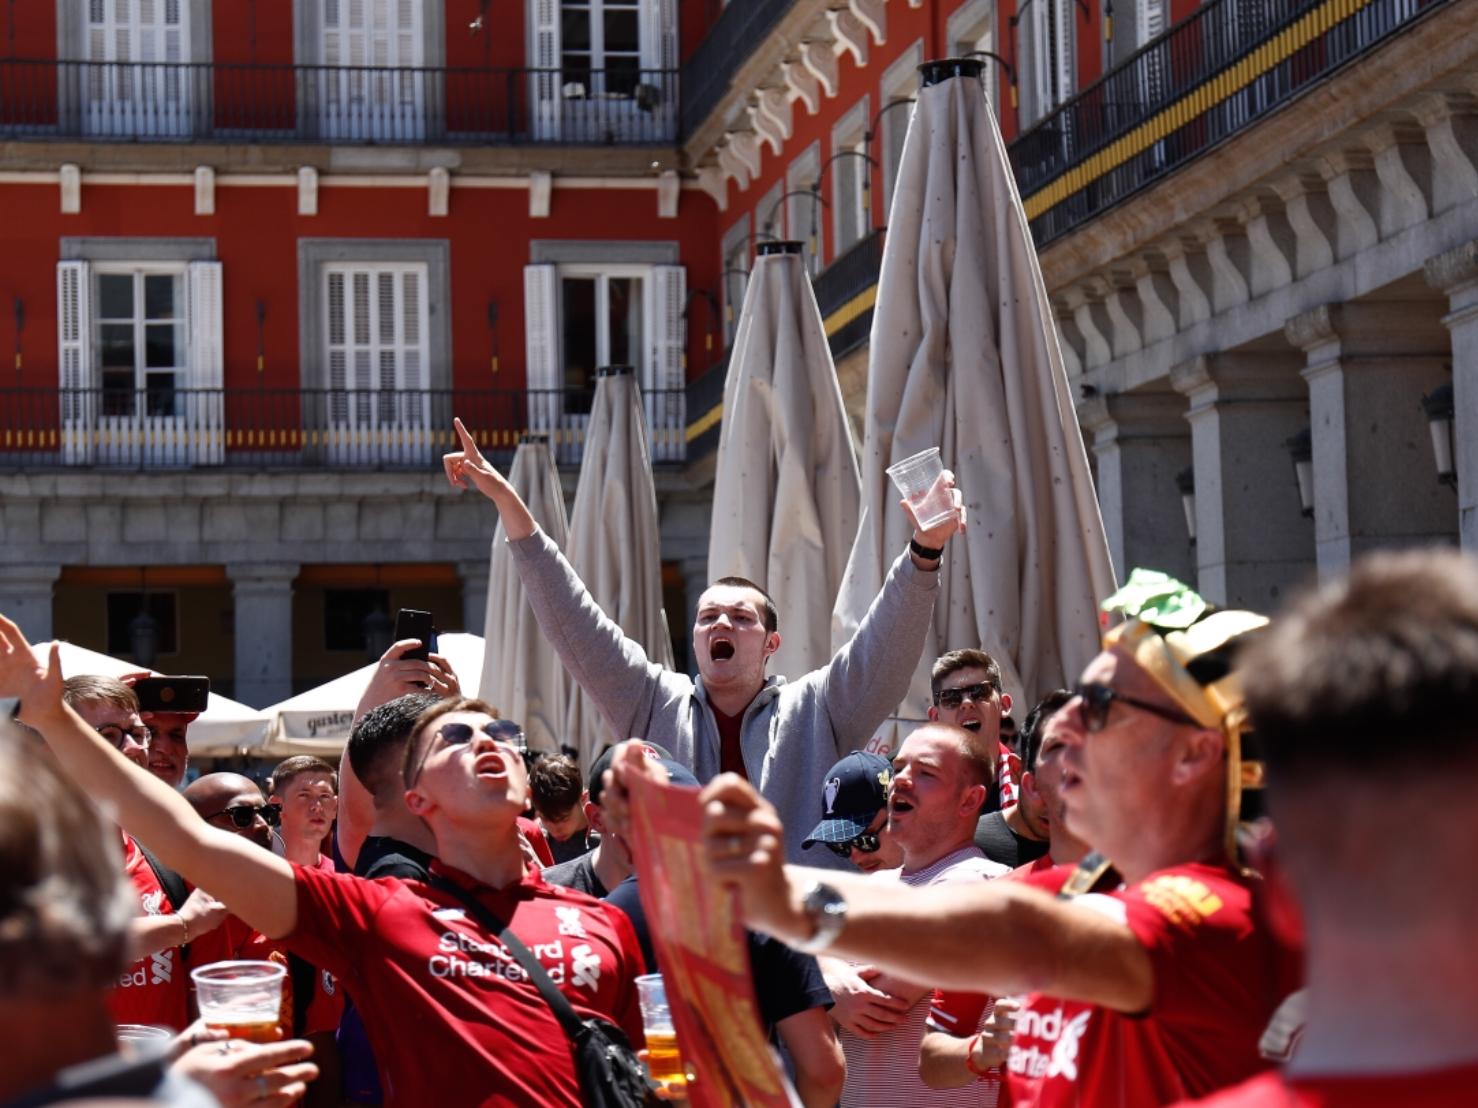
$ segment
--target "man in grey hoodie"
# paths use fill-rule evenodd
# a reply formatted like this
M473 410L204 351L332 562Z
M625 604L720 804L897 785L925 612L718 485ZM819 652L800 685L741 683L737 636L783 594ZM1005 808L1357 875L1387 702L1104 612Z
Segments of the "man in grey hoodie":
M823 817L819 786L824 772L843 755L864 745L903 699L923 646L938 592L938 569L948 538L964 527L964 509L949 473L956 514L928 530L916 529L910 547L900 554L857 632L828 664L791 682L765 674L766 662L779 646L778 615L769 596L754 583L727 577L706 589L699 600L692 636L700 674L696 680L653 663L600 609L554 543L542 533L514 488L483 456L459 419L455 425L463 449L443 457L448 478L455 487L476 487L498 507L515 563L540 626L574 679L596 701L615 734L660 744L704 782L722 771L738 772L753 782L785 819L788 859L842 867L843 860L802 854L801 840Z

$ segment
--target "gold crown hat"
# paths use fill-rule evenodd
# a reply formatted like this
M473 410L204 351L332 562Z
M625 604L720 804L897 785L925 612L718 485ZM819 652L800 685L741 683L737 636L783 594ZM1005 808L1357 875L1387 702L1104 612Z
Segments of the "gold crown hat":
M1124 613L1127 620L1109 629L1103 636L1103 648L1124 650L1187 715L1205 727L1223 732L1227 758L1227 800L1226 843L1229 857L1236 856L1236 833L1239 823L1254 814L1266 776L1261 754L1249 727L1240 675L1234 663L1246 636L1269 625L1269 618L1247 610L1217 610L1186 585L1163 573L1136 568L1122 588L1102 604L1103 611Z

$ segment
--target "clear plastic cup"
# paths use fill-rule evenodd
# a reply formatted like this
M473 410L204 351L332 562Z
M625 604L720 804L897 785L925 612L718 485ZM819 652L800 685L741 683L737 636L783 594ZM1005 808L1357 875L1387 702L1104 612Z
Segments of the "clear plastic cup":
M193 970L191 976L195 984L200 1016L207 1026L227 1031L232 1037L260 1043L279 1041L282 1037L280 1023L282 994L285 968L274 961L227 961L210 964Z
M636 977L640 1009L643 1020L647 1054L646 1064L653 1080L671 1086L683 1086L686 1082L686 1069L677 1045L676 1034L661 974L649 974Z
M165 1052L173 1040L175 1034L173 1030L162 1026L138 1024L119 1024L116 1028L116 1037L120 1053L129 1058L138 1058L151 1057Z
M886 471L900 493L912 508L920 529L926 530L943 522L955 513L951 490L942 482L943 468L939 448L932 447L888 467Z

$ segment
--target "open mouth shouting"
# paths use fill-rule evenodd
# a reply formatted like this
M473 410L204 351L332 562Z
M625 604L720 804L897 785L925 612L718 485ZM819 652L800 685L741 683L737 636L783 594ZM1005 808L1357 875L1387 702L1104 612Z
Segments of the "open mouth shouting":
M724 662L730 660L735 656L735 645L731 639L721 636L716 636L710 639L709 650L711 659L715 662Z

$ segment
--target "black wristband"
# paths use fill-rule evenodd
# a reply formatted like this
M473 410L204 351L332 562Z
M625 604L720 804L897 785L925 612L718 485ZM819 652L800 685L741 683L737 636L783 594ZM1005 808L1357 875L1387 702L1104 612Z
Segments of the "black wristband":
M910 551L919 558L928 561L936 561L942 559L943 548L933 548L925 547L912 538L909 544Z

